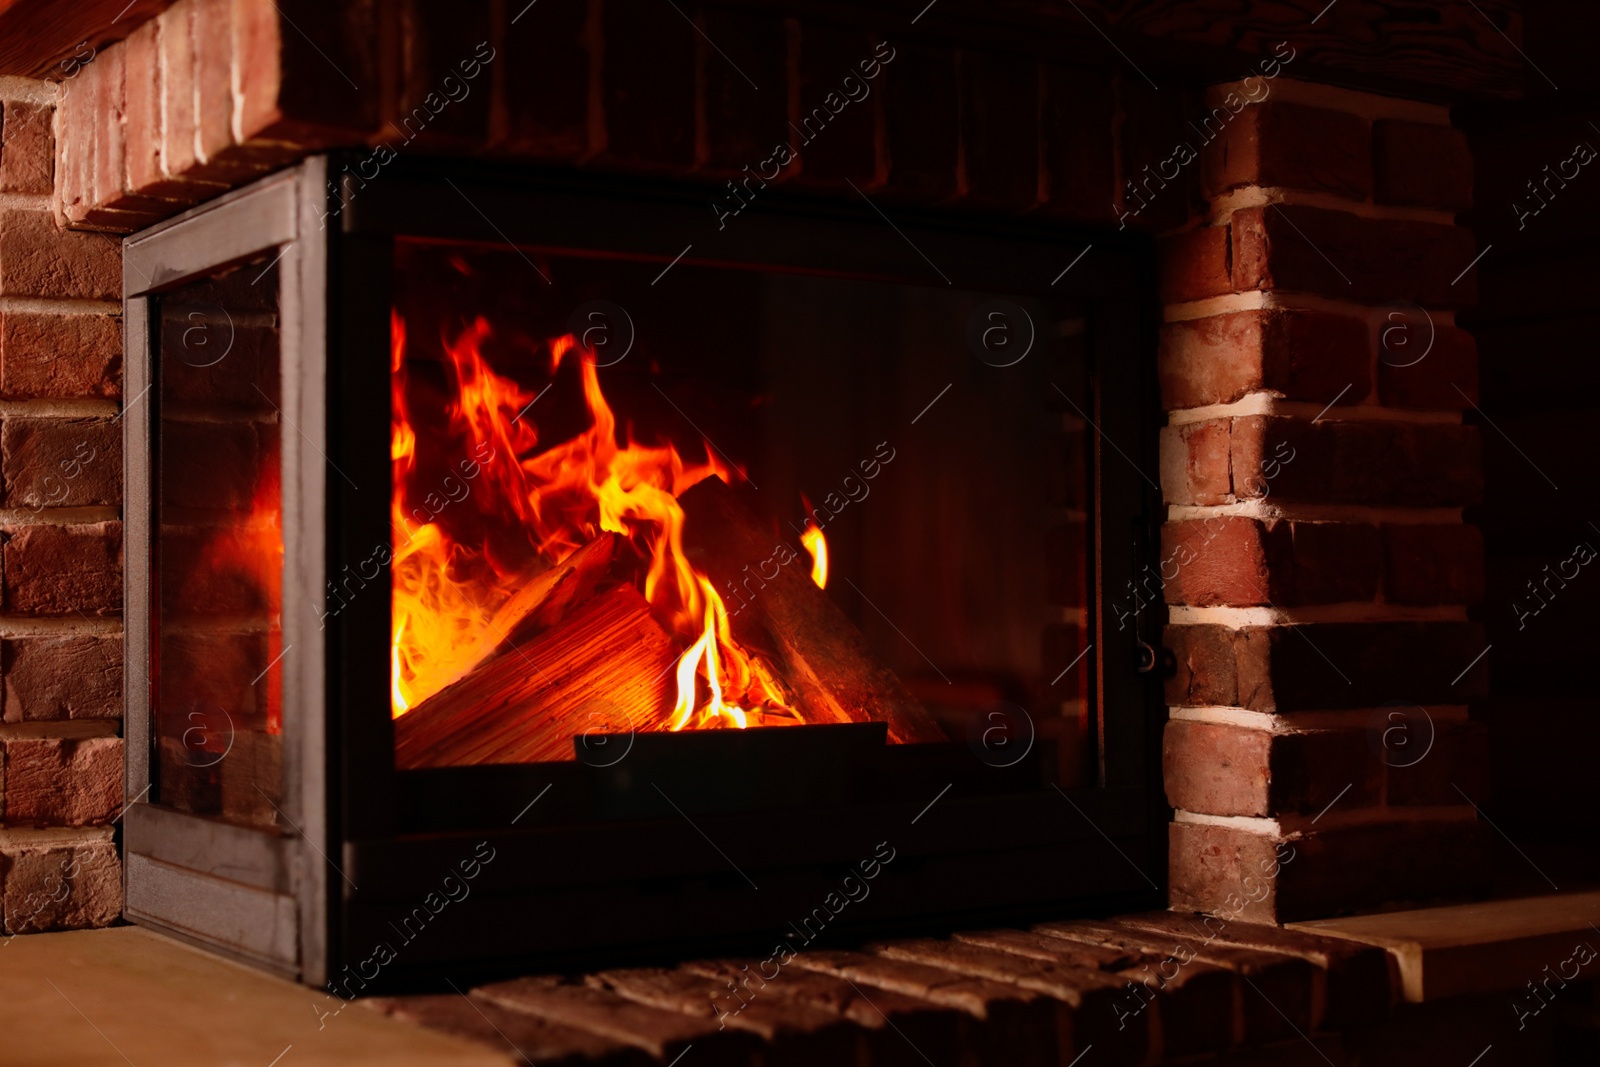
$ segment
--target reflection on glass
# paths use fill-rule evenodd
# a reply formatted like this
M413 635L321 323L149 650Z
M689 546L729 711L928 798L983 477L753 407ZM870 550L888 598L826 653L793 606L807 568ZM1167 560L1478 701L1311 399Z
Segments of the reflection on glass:
M261 261L183 286L160 297L156 363L155 526L153 569L157 592L154 626L155 803L260 828L276 826L282 794L282 665L281 596L283 557L280 470L280 374L277 270Z

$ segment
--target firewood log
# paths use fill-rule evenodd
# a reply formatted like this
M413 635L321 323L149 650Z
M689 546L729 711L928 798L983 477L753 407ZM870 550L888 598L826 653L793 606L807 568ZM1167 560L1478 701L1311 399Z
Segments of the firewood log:
M729 608L734 636L751 647L771 649L780 662L772 664L795 693L806 722L886 721L891 742L900 743L948 740L938 724L889 669L874 657L861 634L811 579L807 555L790 542L767 531L724 482L710 477L678 498L686 514L685 542L694 563L710 577Z
M395 721L396 758L399 768L568 760L574 758L573 738L592 732L616 733L657 728L670 717L675 687L672 667L679 656L674 642L650 614L648 603L632 585L620 584L604 590L574 608L561 624L505 649Z
M444 684L451 685L466 677L484 663L543 629L552 628L573 605L587 599L606 574L615 554L616 541L613 534L604 531L599 537L571 553L567 558L532 578L505 602L476 634L473 648L461 657L460 665Z

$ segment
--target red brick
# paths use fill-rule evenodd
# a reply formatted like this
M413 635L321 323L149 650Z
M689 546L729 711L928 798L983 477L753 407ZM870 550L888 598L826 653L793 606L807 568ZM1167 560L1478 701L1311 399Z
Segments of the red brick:
M1181 707L1234 706L1240 704L1238 662L1245 639L1244 631L1216 625L1173 625L1164 629L1163 644L1174 655L1175 671L1166 678L1164 698L1167 704Z
M48 194L53 191L54 139L51 127L54 108L12 101L4 103L0 115L0 192L40 194Z
M221 167L216 162L217 157L235 144L232 125L233 99L231 82L233 23L231 0L187 0L193 19L191 24L196 43L196 132L200 164L195 170L196 176L228 181L247 176L230 167Z
M107 737L76 740L53 738L10 739L4 743L5 765L5 819L8 824L47 826L81 826L104 823L118 814L123 802L123 743L120 738Z
M902 995L921 998L946 1007L959 1008L981 1022L976 1029L979 1062L1042 1066L1058 1062L1056 1004L1049 998L1020 987L979 978L959 978L940 968L851 952L814 949L795 956L790 966L842 978L860 985L885 989Z
M1231 455L1231 419L1215 419L1165 428L1161 431L1160 446L1161 485L1168 504L1212 505L1230 502L1233 494Z
M869 1064L911 1064L906 1057L908 1043L915 1048L951 1048L965 1046L974 1027L966 1011L943 1007L923 999L875 988L869 997L857 986L844 979L791 967L783 971L783 980L770 983L762 989L789 1002L829 1011L851 1020L868 1032ZM746 982L757 969L758 960L696 960L684 964L684 969L723 982Z
M1479 396L1479 365L1477 343L1472 334L1452 326L1438 323L1434 328L1433 343L1421 360L1409 352L1410 339L1422 340L1423 324L1407 325L1400 319L1391 320L1390 329L1406 328L1410 336L1405 347L1401 345L1399 335L1391 335L1391 344L1387 351L1380 348L1378 375L1379 398L1385 406L1415 409L1460 411L1476 406ZM1380 346L1384 328L1380 326Z
M1283 923L1330 916L1364 908L1447 895L1460 896L1483 890L1485 882L1487 827L1477 822L1434 821L1385 824L1299 835L1287 842L1229 827L1179 822L1169 826L1169 901L1173 909L1210 912L1254 922Z
M844 79L852 78L864 85L857 95L874 86L861 81L859 63L876 59L877 46L871 34L863 30L806 22L794 31L798 42L798 85L790 107L794 139L790 143L799 155L798 178L805 183L850 191L846 179L865 189L878 183L876 101L870 96L858 102L849 100L843 88ZM879 77L893 75L895 62L892 58ZM891 45L882 49L884 55L891 55Z
M84 70L65 83L58 98L56 122L62 133L56 145L55 192L63 217L72 222L81 220L93 201L93 172L96 98L92 88L82 88Z
M632 167L686 169L695 164L695 60L697 36L692 26L672 6L639 0L610 0L602 9L605 57L602 70L607 159Z
M122 115L125 77L124 58L127 49L120 44L106 48L76 78L67 83L61 105L60 125L64 132L61 148L63 176L61 194L62 214L75 227L126 232L155 220L165 213L166 204L126 195L125 185L126 164Z
M1185 938L1199 938L1211 945L1241 947L1301 957L1324 974L1324 998L1320 1011L1314 1012L1309 1030L1334 1029L1380 1022L1390 1015L1391 992L1387 953L1382 949L1346 939L1323 936L1251 922L1227 922L1167 911L1118 916L1117 924Z
M1230 271L1231 247L1231 231L1227 226L1204 226L1164 239L1158 247L1159 287L1161 300L1165 303L1176 303L1231 293L1235 289Z
M954 49L937 45L895 41L892 63L880 67L883 97L884 133L888 163L887 188L905 196L937 201L952 198L957 192L961 126L957 59Z
M1158 367L1164 406L1169 410L1232 402L1252 393L1265 391L1286 399L1325 403L1337 397L1342 404L1355 404L1370 392L1372 343L1366 323L1353 317L1307 310L1257 309L1165 324L1161 329Z
M1165 946L1153 946L1146 940L1123 935L1101 923L1055 922L1039 924L1033 931L985 931L956 934L960 941L993 947L1026 958L1042 959L1074 967L1097 965L1130 983L1117 1022L1134 1028L1148 1021L1160 1036L1165 1058L1218 1050L1230 1044L1234 1036L1235 977L1228 970L1201 960L1182 961ZM1147 1017L1140 1005L1141 1001L1155 1005Z
M59 231L48 211L8 210L0 213L0 295L113 300L121 299L121 251L119 241L102 234Z
M1451 127L1382 119L1373 126L1375 181L1374 198L1377 203L1424 207L1459 211L1472 207L1474 164L1465 134Z
M1285 569L1271 558L1279 546L1269 545L1270 535L1266 525L1254 519L1218 516L1202 520L1166 523L1162 528L1160 572L1166 603L1208 606L1224 604L1244 606L1268 604L1282 600Z
M1172 410L1231 402L1264 388L1262 329L1267 311L1245 311L1164 324L1159 332L1158 369L1163 407Z
M4 684L4 721L13 722L120 718L122 714L123 645L121 636L75 636L8 638L0 651L0 671Z
M1216 196L1242 184L1329 193L1364 201L1371 187L1371 149L1367 120L1349 113L1270 100L1245 107L1223 127L1221 135L1203 150L1205 183L1208 195Z
M1460 308L1475 301L1476 281L1473 271L1461 276L1478 252L1471 231L1461 227L1418 222L1362 218L1348 213L1301 206L1270 205L1240 210L1232 215L1232 285L1239 290L1287 290L1324 294L1377 303L1402 299L1430 307Z
M715 1020L663 1010L637 1003L603 989L544 977L528 977L478 987L473 995L508 1009L535 1016L560 1025L574 1027L621 1039L667 1064L693 1046L699 1046L710 1063L729 1065L747 1063L762 1043L753 1035L723 1026Z
M1281 606L1373 600L1379 580L1379 541L1376 528L1360 524L1267 522L1239 517L1213 517L1208 519L1168 523L1163 527L1160 575L1168 604L1253 606L1270 604Z
M1272 812L1268 798L1270 749L1274 738L1266 731L1210 723L1176 720L1167 722L1163 736L1162 768L1167 802L1176 809L1202 814L1264 816Z
M158 34L163 20L152 19L137 29L124 44L126 77L124 138L127 188L149 196L166 196L192 202L181 182L168 182L163 171L161 135L161 84L163 75Z
M389 38L397 4L329 4L321 0L236 0L232 9L233 52L254 58L241 66L239 133L250 150L239 157L261 163L274 155L255 141L277 141L305 147L322 147L364 142L379 131L385 78L380 70L380 43ZM171 172L190 174L193 160L168 159ZM183 71L174 78L174 93L194 90ZM167 11L163 18L186 13L193 5L185 4Z
M863 1030L832 1012L771 997L756 996L747 1004L724 983L687 970L638 967L603 971L585 978L590 987L611 992L632 1001L666 1011L713 1019L733 1030L753 1033L781 1056L798 1063L862 1063ZM752 992L764 988L758 975Z
M794 134L787 128L787 40L783 21L776 13L703 9L699 12L704 38L699 43L698 55L703 81L705 164L720 174L771 174L776 160L763 169L762 163L774 155L775 146L792 142ZM881 91L882 73L876 80L866 82L874 92ZM779 173L780 179L790 171L785 166ZM706 43L706 38L717 43L715 50ZM760 91L751 88L751 82L761 87Z
M961 55L962 111L962 142L967 196L974 201L1020 211L1031 207L1038 201L1040 188L1038 68L1030 57L987 51L965 51Z
M3 473L3 501L7 508L29 508L35 511L48 507L117 506L121 505L122 451L121 424L108 419L6 418L0 428L0 469Z
M1376 805L1382 798L1383 763L1372 755L1364 730L1321 730L1278 733L1225 724L1174 719L1167 724L1163 741L1163 775L1168 803L1181 810L1208 815L1274 817L1289 814L1317 814L1338 797L1342 809Z
M527 1063L568 1067L649 1067L656 1062L645 1053L618 1040L577 1028L549 1022L532 1015L506 1009L478 997L455 993L362 998L363 1006L404 1021L499 1048L510 1044Z
M1046 65L1041 68L1043 99L1040 118L1043 153L1045 210L1051 215L1104 224L1115 220L1115 146L1113 140L1115 98L1111 80L1098 71L1073 66Z
M1288 844L1270 836L1214 825L1175 821L1169 828L1168 903L1173 910L1213 913L1248 922L1276 922L1275 874L1282 874L1280 855L1288 855Z
M104 50L84 74L93 74L96 121L91 208L84 217L92 224L113 225L130 230L175 212L179 205L130 192L127 183L128 169L124 120L126 105L126 64L127 46L119 44ZM75 92L89 87L91 79L86 77L78 81ZM116 213L131 212L138 219Z
M598 7L583 0L542 0L506 26L504 47L492 62L503 79L508 125L507 149L517 155L570 160L583 158L590 150L590 76L593 62L592 49L599 49Z
M106 927L119 917L122 904L122 870L116 846L110 842L96 842L82 845L18 850L0 856L0 867L9 867L5 872L3 906L5 929L7 934L28 933L46 930Z
M69 526L24 526L11 529L4 545L4 608L8 613L28 615L117 615L122 603L122 551L120 522Z
M1302 1035L1309 1027L1313 1004L1313 969L1302 959L1276 953L1211 944L1198 940L1174 939L1117 922L1076 920L1040 924L1034 928L1053 936L1171 961L1185 971L1216 967L1222 975L1233 975L1248 985L1236 985L1235 1010L1228 1012L1235 1022L1233 1038L1240 1044L1287 1040ZM1247 987L1258 996L1243 996Z
M1232 420L1230 440L1233 489L1240 498L1269 496L1275 500L1421 507L1472 504L1482 499L1483 481L1480 436L1477 427L1361 421L1309 420L1280 416L1244 416Z
M190 5L182 4L169 8L158 17L157 37L160 51L162 132L160 153L165 173L171 177L182 178L191 175L196 162L195 72L196 64ZM246 84L254 84L255 79L273 74L275 66L271 53L263 50L256 61L247 66L249 80ZM249 120L251 105L257 102L247 93L245 116Z
M1476 526L1453 524L1438 525L1385 525L1383 529L1385 597L1390 602L1409 605L1470 604L1483 600L1485 575L1483 535Z
M56 315L14 311L0 311L0 395L7 398L86 397L116 398L120 393L122 337L121 321L114 315Z
M1102 971L1093 953L1085 953L1083 962L1038 959L964 941L921 938L869 945L869 950L886 958L948 970L951 975L1013 984L1058 999L1058 1055L1067 1060L1089 1047L1098 1047L1109 1063L1128 1065L1143 1063L1148 1054L1148 1025L1129 1025L1117 1013L1128 1014L1126 980Z
M1459 805L1471 802L1482 806L1492 797L1490 778L1491 773L1490 732L1486 722L1469 721L1455 724L1436 723L1433 743L1421 759L1403 766L1391 763L1387 767L1387 802L1391 805Z

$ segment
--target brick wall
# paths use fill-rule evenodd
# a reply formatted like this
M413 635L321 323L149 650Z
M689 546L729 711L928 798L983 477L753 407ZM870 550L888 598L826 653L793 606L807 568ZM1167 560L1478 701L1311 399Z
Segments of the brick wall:
M122 668L120 505L122 470L119 408L121 373L120 242L102 234L62 231L52 211L57 86L0 77L0 559L0 926L6 934L63 926L104 925L121 912L121 877L112 826L122 807L123 755L120 734Z
M1285 921L1437 894L1468 892L1478 882L1482 830L1472 805L1486 800L1484 731L1467 706L1486 691L1485 632L1466 612L1483 594L1483 538L1462 514L1483 495L1480 432L1461 418L1477 398L1476 343L1454 320L1475 298L1474 239L1453 214L1471 203L1471 162L1444 109L1280 79L1225 124L1200 159L1208 211L1163 242L1160 382L1170 421L1162 437L1162 484L1168 507L1157 583L1171 609L1166 641L1176 656L1163 758L1168 799L1177 810L1170 837L1171 901L1177 907ZM1207 106L1247 91L1248 84L1213 88Z

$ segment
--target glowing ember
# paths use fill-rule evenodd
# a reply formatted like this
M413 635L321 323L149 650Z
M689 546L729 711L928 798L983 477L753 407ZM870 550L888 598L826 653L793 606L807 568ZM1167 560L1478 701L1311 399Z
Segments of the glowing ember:
M811 576L814 583L820 588L825 588L827 583L829 562L827 542L821 530L812 518L801 534L801 542L813 561Z
M684 514L676 497L707 477L742 477L708 455L704 464L687 464L672 444L656 447L618 441L616 418L604 397L593 361L579 358L582 390L591 425L573 438L543 447L530 408L541 396L492 371L481 352L493 332L483 318L440 342L448 379L444 431L420 430L408 406L407 332L398 313L391 318L393 526L391 700L396 718L470 671L506 637L494 620L497 611L535 576L607 530L628 541L648 565L642 589L657 618L689 646L678 663L676 706L651 728L745 727L753 713L776 713L795 720L768 668L732 639L724 603L708 579L690 565L682 549ZM417 446L419 434L451 455L472 457L426 473ZM551 376L583 351L570 334L547 342Z

